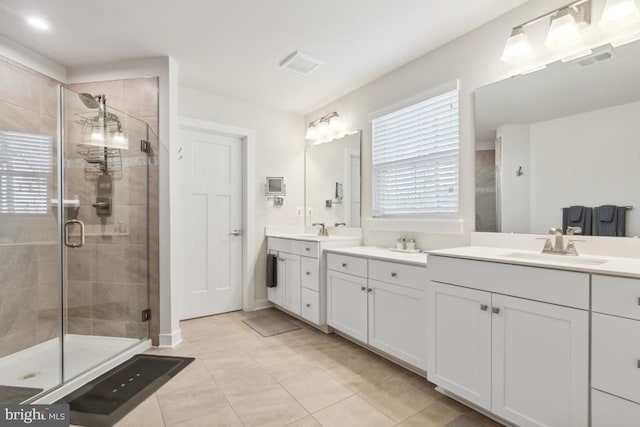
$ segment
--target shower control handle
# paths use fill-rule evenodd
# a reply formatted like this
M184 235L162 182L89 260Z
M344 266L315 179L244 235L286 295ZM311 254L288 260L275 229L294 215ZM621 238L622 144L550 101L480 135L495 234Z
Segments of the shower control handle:
M78 248L83 246L85 242L85 227L83 222L76 219L72 219L65 221L64 226L64 242L67 247L74 248ZM69 226L77 223L80 227L80 242L76 243L70 241L69 236L70 238Z

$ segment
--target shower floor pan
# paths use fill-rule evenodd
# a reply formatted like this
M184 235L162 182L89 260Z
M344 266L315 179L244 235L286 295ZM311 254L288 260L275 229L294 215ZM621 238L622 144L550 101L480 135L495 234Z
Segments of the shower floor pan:
M61 383L59 338L55 338L13 354L0 358L0 385L36 388L47 390ZM65 350L64 367L64 375L66 379L70 379L112 358L140 342L139 340L130 338L108 337L67 334L64 339Z

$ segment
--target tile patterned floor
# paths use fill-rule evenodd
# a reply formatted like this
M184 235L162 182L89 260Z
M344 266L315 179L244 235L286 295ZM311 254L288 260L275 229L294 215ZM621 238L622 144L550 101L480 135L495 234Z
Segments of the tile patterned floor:
M174 426L186 427L239 426L367 426L443 426L463 413L472 417L479 427L494 427L498 424L438 393L428 381L336 335L327 335L300 322L302 329L273 337L262 337L243 323L244 318L266 314L268 310L250 313L236 312L181 322L184 342L174 350L152 348L148 353L197 357L194 362L123 419L117 426L149 427Z

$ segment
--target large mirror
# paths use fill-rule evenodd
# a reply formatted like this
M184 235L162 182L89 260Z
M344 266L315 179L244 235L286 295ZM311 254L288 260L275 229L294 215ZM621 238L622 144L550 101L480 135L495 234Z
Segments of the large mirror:
M606 45L594 50L591 55L573 61L553 63L543 70L510 78L478 89L475 94L476 138L476 230L521 233L545 233L551 228L579 224L592 226L583 234L630 236L640 235L640 63L640 41L616 47Z
M353 227L361 227L360 185L361 181L361 132L357 131L330 142L307 146L305 154L305 198L307 226L316 223L324 223L328 226L333 226L337 224Z

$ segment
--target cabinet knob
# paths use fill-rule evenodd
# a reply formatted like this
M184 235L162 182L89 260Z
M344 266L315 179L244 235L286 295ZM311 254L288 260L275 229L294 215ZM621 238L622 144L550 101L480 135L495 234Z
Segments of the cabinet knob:
M342 267L347 267L347 263L342 263Z
M486 304L482 304L481 303L480 308L483 311L487 311L488 309L488 305Z
M311 275L311 272L306 272L306 275L309 276Z
M368 287L367 292L372 292L373 288L369 288Z
M361 291L365 291L366 289L366 287L362 286L361 285L361 289L360 287Z
M493 306L492 311L495 314L499 314L500 312L500 308L496 307L494 307Z
M638 297L638 304L640 307L640 297Z
M391 277L397 277L397 273L396 272L392 272L391 275Z
M308 247L305 248L306 251L310 251L310 248Z
M309 304L308 302L306 305L307 308L310 308L311 306L310 302Z

